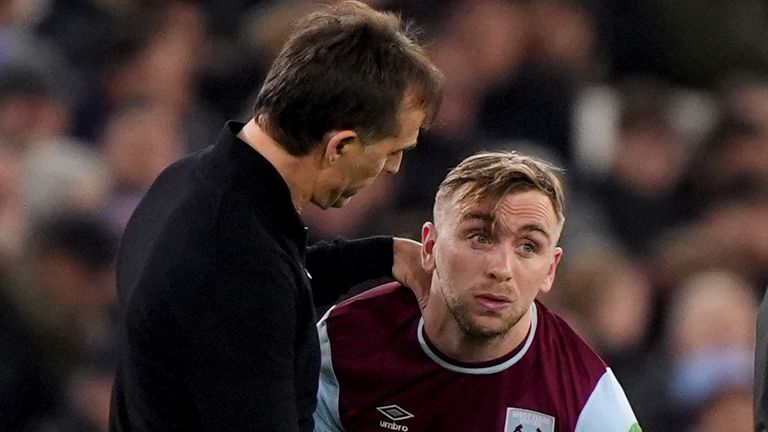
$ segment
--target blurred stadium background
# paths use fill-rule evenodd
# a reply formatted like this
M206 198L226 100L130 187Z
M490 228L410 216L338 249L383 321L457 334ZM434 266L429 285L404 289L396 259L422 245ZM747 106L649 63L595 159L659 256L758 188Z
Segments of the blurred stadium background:
M764 0L384 0L368 2L399 13L420 27L431 56L446 75L446 98L436 126L423 136L419 147L406 155L400 176L380 179L341 210L305 212L314 239L389 233L418 239L420 225L429 218L437 184L454 163L480 149L511 149L536 154L564 167L569 194L563 247L565 254L556 285L544 301L562 313L613 367L646 431L745 432L752 430L752 376L756 309L768 282L768 4ZM8 0L0 2L0 432L105 431L111 379L112 340L116 306L113 259L121 229L147 186L163 168L185 154L213 143L225 120L249 118L254 94L294 19L318 6L316 1L213 0Z

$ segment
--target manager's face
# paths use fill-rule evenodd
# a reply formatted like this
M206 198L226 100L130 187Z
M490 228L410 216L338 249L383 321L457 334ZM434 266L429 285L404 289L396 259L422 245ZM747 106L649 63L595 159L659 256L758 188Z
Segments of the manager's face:
M407 97L400 109L399 117L399 133L395 136L387 137L371 143L364 143L354 131L342 131L348 134L341 142L326 151L332 154L327 158L334 158L334 167L330 170L321 192L313 198L313 202L321 208L342 207L349 201L351 197L370 184L383 172L395 174L399 171L404 152L416 146L420 130L425 120L425 111Z

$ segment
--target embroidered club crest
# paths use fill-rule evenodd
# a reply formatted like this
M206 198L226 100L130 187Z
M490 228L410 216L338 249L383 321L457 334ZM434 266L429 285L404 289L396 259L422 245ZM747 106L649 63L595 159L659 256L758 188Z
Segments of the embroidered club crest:
M507 408L504 432L554 432L555 418L549 415L530 410L518 408Z

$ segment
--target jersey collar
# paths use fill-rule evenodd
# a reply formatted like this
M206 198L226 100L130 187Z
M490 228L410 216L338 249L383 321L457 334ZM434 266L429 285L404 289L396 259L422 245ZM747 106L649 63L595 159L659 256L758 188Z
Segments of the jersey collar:
M504 356L499 359L488 362L483 362L476 366L470 366L466 363L460 363L450 359L446 356L438 351L429 342L424 331L424 321L423 317L420 318L417 329L417 335L420 346L426 355L437 364L444 368L455 372L478 375L494 374L502 371L517 363L527 352L533 341L537 327L538 317L536 304L532 302L530 311L531 317L531 325L527 336L521 347Z

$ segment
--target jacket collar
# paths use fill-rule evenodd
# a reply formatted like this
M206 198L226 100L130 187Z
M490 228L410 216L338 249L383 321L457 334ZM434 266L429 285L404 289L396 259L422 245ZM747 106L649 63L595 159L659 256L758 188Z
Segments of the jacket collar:
M214 177L229 176L225 181L236 183L236 190L243 192L243 199L248 201L262 214L282 230L283 234L295 241L303 256L307 238L307 228L294 206L288 185L273 165L257 151L236 136L244 126L243 122L227 121L210 153L213 163L209 165L211 171L206 174Z

